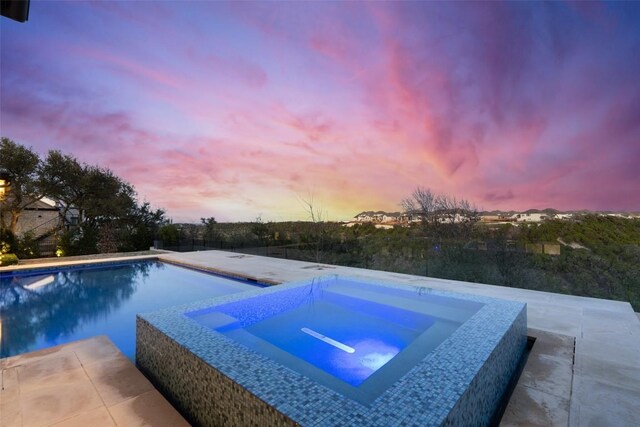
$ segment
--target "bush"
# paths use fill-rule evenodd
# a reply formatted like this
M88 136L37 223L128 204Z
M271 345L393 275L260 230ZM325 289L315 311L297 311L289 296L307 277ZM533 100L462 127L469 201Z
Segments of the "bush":
M180 238L180 232L176 225L172 224L167 224L160 227L158 232L158 236L160 240L162 240L164 244L169 245L177 245Z
M98 232L94 229L87 227L84 228L78 228L64 232L59 238L57 250L58 248L63 256L69 256L93 254L97 254L97 248Z
M16 246L16 241L15 237L11 231L7 229L0 229L0 254L8 253L15 250Z
M96 246L98 253L114 253L118 252L118 242L115 235L113 228L108 224L104 224L100 229L98 233L98 238Z
M3 254L1 255L0 256L0 266L6 266L18 264L18 257L14 254Z
M27 233L21 238L17 239L17 247L15 252L19 257L23 259L34 258L38 258L40 255L38 241L34 237L32 233Z

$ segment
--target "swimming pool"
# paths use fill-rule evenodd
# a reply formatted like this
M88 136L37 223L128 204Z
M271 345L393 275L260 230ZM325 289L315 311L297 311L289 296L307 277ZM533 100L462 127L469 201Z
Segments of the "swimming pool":
M376 426L399 425L486 425L495 420L495 414L524 354L527 342L526 304L478 296L437 291L424 287L365 281L337 276L330 276L170 308L138 316L137 364L193 423L205 425L245 425L249 424L321 426L328 425Z
M0 320L1 328L0 357L6 357L98 335L107 335L126 356L133 360L135 356L135 317L137 313L151 311L179 304L256 289L255 285L240 281L156 261L97 264L68 268L36 269L25 272L3 272L0 278Z

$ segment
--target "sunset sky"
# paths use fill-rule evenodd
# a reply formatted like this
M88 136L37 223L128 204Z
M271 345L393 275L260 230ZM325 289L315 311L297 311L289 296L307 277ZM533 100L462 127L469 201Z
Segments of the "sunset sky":
M164 209L176 221L195 221L212 215L221 221L306 219L307 215L298 198L313 197L329 219L348 219L363 210L400 210L399 202L418 185L474 201L482 210L544 208L640 211L640 2L612 3L438 3L289 3L34 1L27 24L1 18L1 134L43 153L56 148L88 163L107 167L134 185L142 199Z

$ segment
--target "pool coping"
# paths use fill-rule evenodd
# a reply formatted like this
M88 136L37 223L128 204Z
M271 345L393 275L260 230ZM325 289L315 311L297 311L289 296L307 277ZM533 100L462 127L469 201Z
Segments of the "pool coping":
M82 265L104 264L115 263L120 263L132 261L151 260L160 260L159 258L160 254L152 254L148 255L140 255L116 257L90 259L66 261L60 257L59 262L44 262L40 264L36 263L21 265L0 266L0 273L5 272L27 272L32 270L36 271L41 270L45 270L49 268L72 267Z
M0 267L0 273L6 272L13 273L20 273L44 271L57 268L71 268L79 266L92 265L103 265L118 264L137 261L147 261L154 260L177 266L191 269L207 273L212 273L222 276L254 282L257 284L271 286L280 284L282 282L266 277L256 277L249 275L236 273L217 268L181 260L161 259L159 254L150 254L148 255L140 255L117 257L112 257L100 259L90 259L67 261L61 260L58 262L44 262L40 264L35 263L23 265L15 265Z

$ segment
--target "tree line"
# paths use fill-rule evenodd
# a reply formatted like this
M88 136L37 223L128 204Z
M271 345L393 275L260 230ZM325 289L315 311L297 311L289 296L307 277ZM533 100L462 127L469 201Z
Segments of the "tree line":
M81 162L73 156L57 150L50 150L43 159L33 149L3 137L0 142L0 167L11 177L11 185L1 202L0 237L6 247L2 251L18 252L27 257L33 250L33 236L26 235L16 238L16 232L20 219L26 208L44 197L54 200L59 209L62 227L59 231L59 254L70 255L140 250L149 248L159 227L167 222L163 209L152 209L149 203L140 201L133 186L113 173L110 169ZM74 218L73 224L70 219L72 213Z

